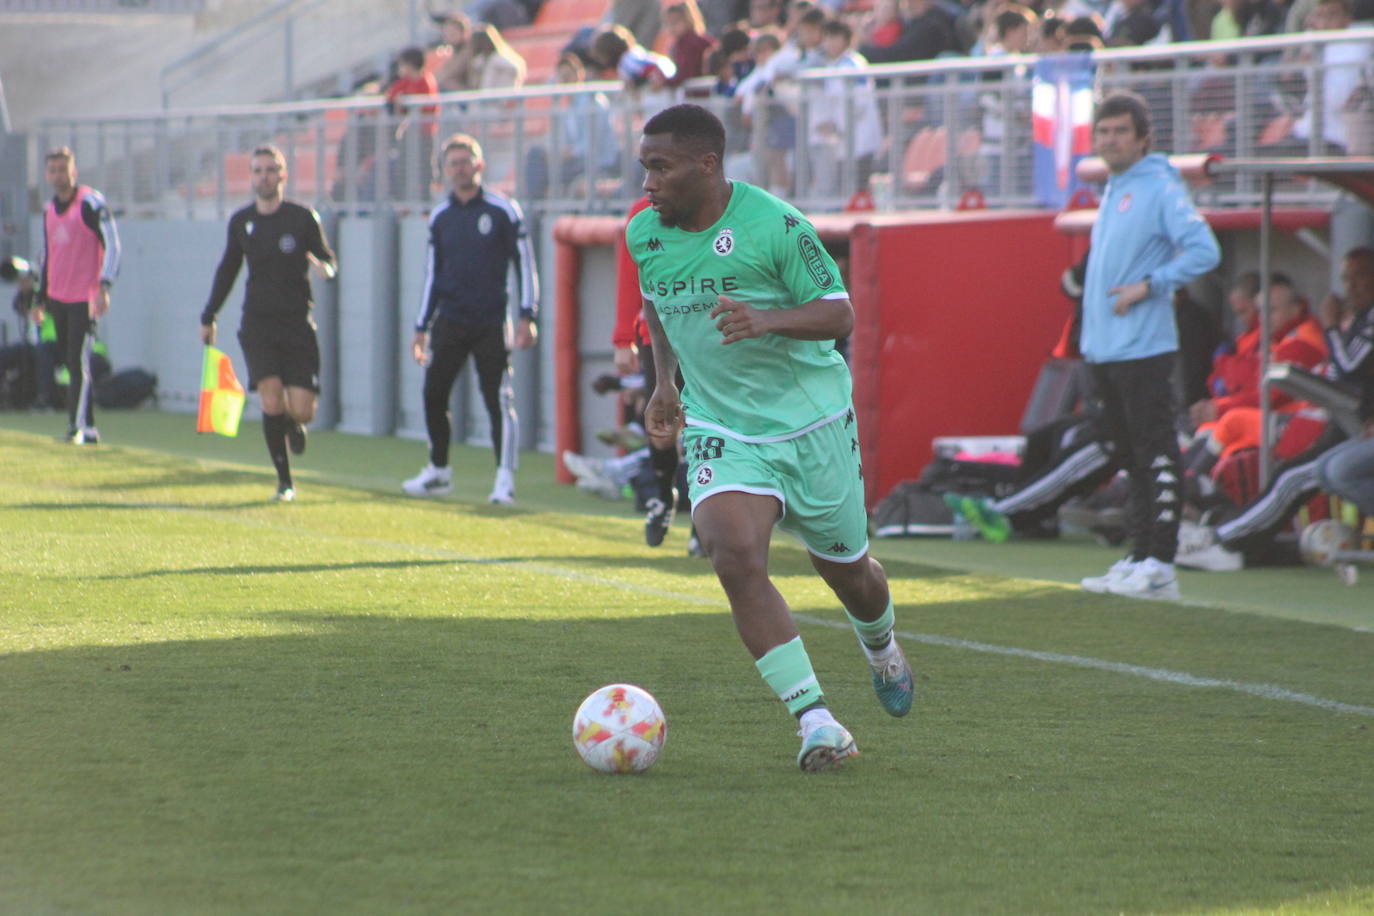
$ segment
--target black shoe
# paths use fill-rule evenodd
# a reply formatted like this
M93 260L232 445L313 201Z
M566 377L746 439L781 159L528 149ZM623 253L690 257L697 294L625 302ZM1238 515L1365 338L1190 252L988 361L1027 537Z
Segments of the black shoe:
M288 428L287 433L287 439L289 448L292 454L299 455L305 453L307 442L307 433L305 428L302 424L293 421Z
M645 523L645 539L647 546L656 547L662 544L670 527L673 517L673 508L661 499L657 498L651 498L646 502L647 512Z

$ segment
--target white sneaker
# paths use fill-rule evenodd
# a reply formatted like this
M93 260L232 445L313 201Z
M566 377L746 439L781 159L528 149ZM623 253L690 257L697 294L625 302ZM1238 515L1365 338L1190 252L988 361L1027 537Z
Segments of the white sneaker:
M1106 590L1114 594L1132 597L1157 600L1177 600L1180 595L1173 564L1166 564L1152 557L1138 563L1129 575L1109 585Z
M418 475L403 482L402 488L405 493L416 497L435 496L449 493L452 489L452 469L448 467L439 468L430 463L425 466Z
M1180 526L1178 550L1175 559L1176 565L1211 571L1236 571L1243 567L1243 557L1241 553L1227 549L1216 540L1215 529L1185 522Z
M97 428L93 426L83 427L71 437L71 441L75 444L82 445L92 445L99 444L100 438Z
M1081 579L1081 586L1088 591L1096 593L1105 593L1110 591L1110 586L1125 578L1133 572L1137 563L1129 556L1115 562L1104 575Z
M489 496L489 502L497 504L513 504L515 500L514 476L511 470L504 468L498 468L495 479L493 488Z
M563 463L568 470L578 478L599 478L605 476L605 463L604 459L591 458L566 449L562 454Z

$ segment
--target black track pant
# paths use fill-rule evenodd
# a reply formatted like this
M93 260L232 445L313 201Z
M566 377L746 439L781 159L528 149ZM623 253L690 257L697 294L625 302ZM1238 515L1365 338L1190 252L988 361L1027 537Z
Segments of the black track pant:
M1176 553L1181 503L1181 458L1175 426L1177 410L1172 374L1178 358L1171 352L1141 359L1091 364L1094 380L1103 402L1103 423L1129 476L1130 492L1127 514L1129 532L1133 541L1132 558L1138 561L1151 557L1171 564Z
M430 341L432 360L425 373L423 395L431 463L436 467L448 467L452 434L449 407L453 386L469 355L473 357L481 393L489 417L497 466L514 471L519 440L518 419L515 410L512 378L504 325L500 324L476 328L460 326L437 317L431 330Z
M54 320L57 346L69 374L66 400L69 431L95 426L93 406L94 396L91 368L91 354L95 324L90 317L90 307L88 302L72 303L49 301L48 309Z

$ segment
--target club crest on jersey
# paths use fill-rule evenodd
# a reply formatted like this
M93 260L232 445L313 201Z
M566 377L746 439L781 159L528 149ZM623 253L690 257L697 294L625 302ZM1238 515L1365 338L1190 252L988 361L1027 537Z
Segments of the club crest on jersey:
M1120 200L1117 208L1119 212L1124 213L1128 212L1130 210L1132 203L1132 194L1128 192Z
M251 236L254 230L254 222L250 220L245 223L245 234Z
M281 252L285 254L290 254L296 250L297 244L293 235L288 233L282 235L279 240L278 245Z
M713 249L716 254L723 257L729 255L733 250L734 246L733 233L732 229L727 227L722 230L715 239L713 243Z
M491 217L489 213L482 213L478 220L477 227L479 232L483 235L488 235L492 232L493 225Z
M713 472L710 466L706 465L699 468L696 474L696 482L701 486L707 486L713 481Z

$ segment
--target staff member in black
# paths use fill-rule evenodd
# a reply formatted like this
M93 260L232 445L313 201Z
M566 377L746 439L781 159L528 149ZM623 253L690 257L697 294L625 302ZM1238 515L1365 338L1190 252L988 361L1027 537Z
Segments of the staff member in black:
M514 347L525 350L535 344L538 295L537 269L518 202L481 186L484 161L480 144L469 135L454 134L443 145L442 168L452 192L430 214L426 280L412 348L415 361L426 367L423 392L430 461L417 476L402 483L403 491L414 496L440 495L453 489L448 447L452 436L448 408L453 385L470 353L474 361L479 385L490 420L497 470L490 502L512 504L519 438L510 365L511 333L508 311L512 297L519 307L513 338ZM508 287L512 267L515 285L514 297Z
M235 280L245 257L249 265L239 339L249 371L249 389L259 392L267 450L279 475L275 500L289 502L296 498L287 450L300 455L306 447L305 425L314 418L319 388L319 350L311 313L312 298L308 274L311 264L328 280L336 274L336 259L322 231L317 214L311 209L283 199L283 186L287 177L284 155L273 146L256 147L251 156L251 181L256 200L230 217L225 251L216 271L209 299L201 317L201 341L212 346L216 338L215 318Z

